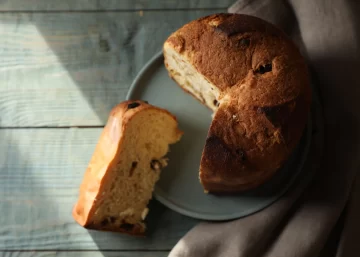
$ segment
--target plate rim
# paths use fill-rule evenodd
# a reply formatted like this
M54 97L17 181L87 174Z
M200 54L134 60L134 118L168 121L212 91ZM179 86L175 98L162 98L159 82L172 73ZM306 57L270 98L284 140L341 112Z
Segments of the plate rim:
M225 221L245 217L256 213L270 206L281 198L295 183L303 172L303 168L308 156L312 139L312 132L311 134L312 126L311 112L310 110L308 121L302 135L306 134L304 147L300 149L301 155L296 159L300 161L296 168L296 172L289 180L287 184L276 194L267 201L262 201L251 208L247 209L246 211L236 212L232 214L205 214L183 208L178 204L172 202L161 195L161 189L158 189L155 184L153 195L154 198L167 207L172 210L186 216L197 219L209 221ZM161 50L151 57L140 70L135 77L129 88L128 92L126 96L126 100L136 99L132 97L135 93L139 83L153 65L162 59L163 59L163 51Z

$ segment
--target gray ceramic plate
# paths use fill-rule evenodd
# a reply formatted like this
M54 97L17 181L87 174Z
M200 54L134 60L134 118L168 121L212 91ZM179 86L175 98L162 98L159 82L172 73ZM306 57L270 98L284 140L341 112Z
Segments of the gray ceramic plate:
M171 146L168 156L170 160L168 166L163 171L154 191L155 198L162 203L173 210L190 217L208 220L226 220L233 219L248 215L261 210L275 201L290 187L301 172L309 148L311 137L311 122L309 121L308 126L298 147L284 167L269 181L257 189L235 196L216 196L204 193L198 178L198 172L200 159L209 126L211 122L211 112L191 96L185 93L169 77L163 63L163 56L161 51L150 60L146 66L141 70L131 86L127 99L140 99L145 100L154 105L167 109L177 116L181 129L185 132L180 142Z

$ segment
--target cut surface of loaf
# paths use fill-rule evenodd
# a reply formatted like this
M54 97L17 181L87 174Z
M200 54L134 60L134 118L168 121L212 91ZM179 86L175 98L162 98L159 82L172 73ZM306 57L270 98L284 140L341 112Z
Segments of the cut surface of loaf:
M307 66L303 57L292 41L280 30L268 22L252 16L237 14L214 14L190 22L171 34L163 45L164 62L169 74L179 86L213 111L213 118L201 158L199 176L205 191L217 193L229 193L239 192L257 187L272 177L288 158L300 140L307 121L311 103L311 91Z
M152 197L154 186L159 178L161 171L167 164L166 154L169 150L169 145L178 142L181 138L183 132L178 129L177 118L167 111L149 104L143 101L125 101L113 108L106 125L100 137L81 184L78 200L73 209L73 217L81 226L90 229L120 232L136 235L144 235L146 229L145 218L148 212L147 204Z

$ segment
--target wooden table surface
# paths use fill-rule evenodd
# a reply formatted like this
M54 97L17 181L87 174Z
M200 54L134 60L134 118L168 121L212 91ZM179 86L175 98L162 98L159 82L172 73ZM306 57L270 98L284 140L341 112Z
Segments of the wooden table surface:
M0 256L146 256L165 256L183 235L199 221L181 215L168 209L156 201L152 201L152 226L150 235L146 238L138 238L112 233L89 231L77 225L71 215L71 209L77 198L79 184L104 124L112 107L124 99L129 87L137 73L150 58L161 49L163 42L169 34L185 23L198 17L217 12L224 12L235 0L218 1L214 0L177 1L173 0L78 0L0 0L0 140L1 144L0 167Z

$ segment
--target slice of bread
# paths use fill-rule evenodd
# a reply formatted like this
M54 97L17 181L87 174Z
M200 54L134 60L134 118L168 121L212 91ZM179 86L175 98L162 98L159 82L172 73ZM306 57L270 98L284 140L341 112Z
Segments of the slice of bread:
M73 209L73 217L81 226L90 229L119 232L135 235L144 235L146 229L145 218L148 212L147 204L152 197L154 186L159 178L161 170L168 164L165 156L169 150L169 145L178 142L181 138L183 132L179 130L176 117L166 110L154 106L142 101L125 101L114 107L110 114L108 121L101 135L85 174L80 189L79 198Z

